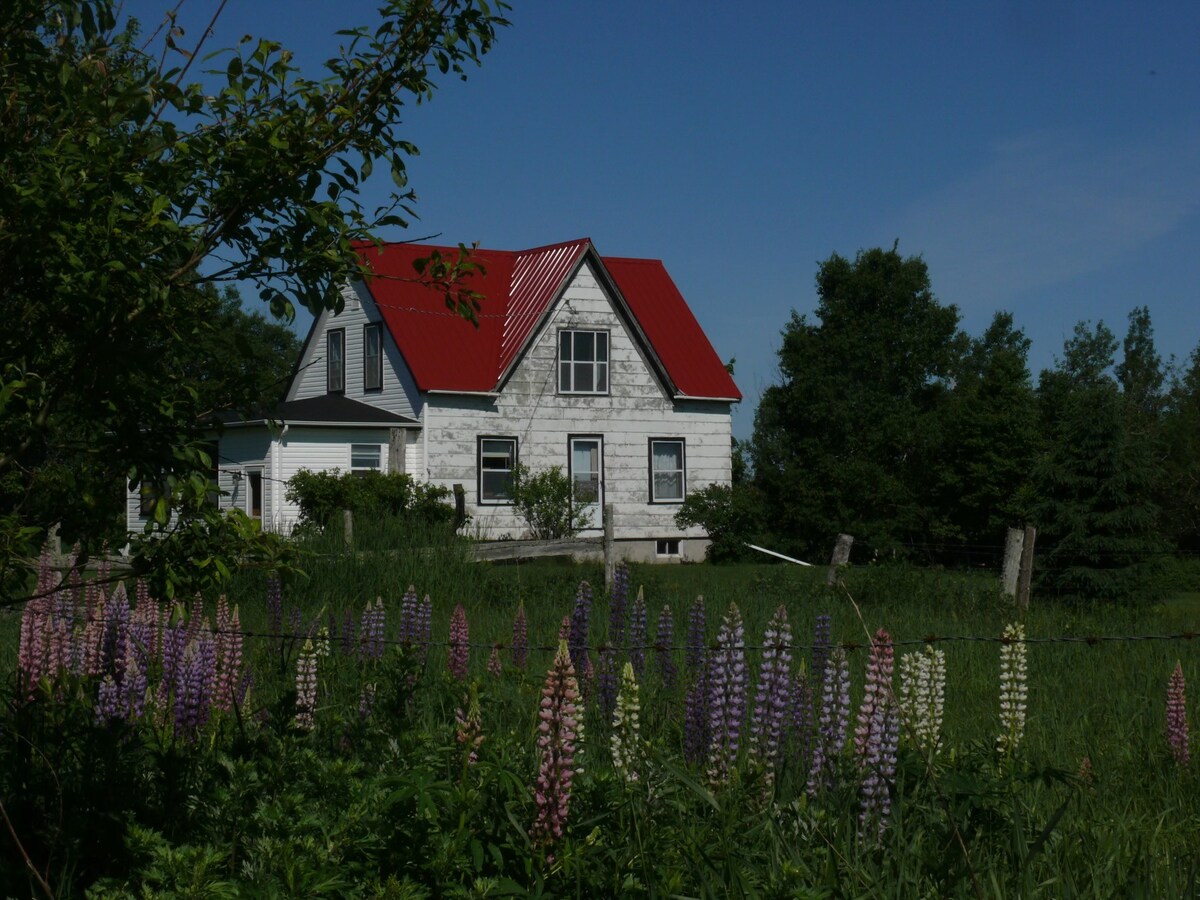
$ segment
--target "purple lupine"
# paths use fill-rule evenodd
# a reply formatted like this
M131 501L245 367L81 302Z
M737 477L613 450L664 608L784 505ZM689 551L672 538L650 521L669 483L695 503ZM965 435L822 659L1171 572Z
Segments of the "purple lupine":
M677 670L673 649L674 633L672 613L669 605L665 605L661 610L656 629L655 644L657 667L662 685L666 690L671 691L675 689L677 678Z
M164 632L162 647L162 655L160 693L165 700L174 690L177 683L179 670L182 665L186 642L186 630L181 621L175 621L167 626Z
M540 760L534 791L537 814L529 834L534 844L548 850L563 837L575 773L575 759L579 725L582 719L582 708L578 686L566 641L560 641L558 651L548 672L540 704L537 742Z
M610 601L608 627L608 642L619 650L625 646L626 636L626 623L628 612L629 570L623 562L615 567Z
M176 676L174 709L176 737L182 737L193 742L207 722L211 700L210 686L214 683L215 653L211 639L199 633L196 638L186 646Z
M1180 768L1186 767L1189 762L1189 740L1186 705L1186 684L1181 664L1178 660L1168 682L1166 713L1166 733L1168 745L1173 757Z
M465 681L468 675L469 663L469 627L464 607L459 603L455 608L450 619L449 634L448 669L452 676L461 681Z
M528 626L523 601L519 601L518 607L514 617L511 649L513 665L524 672L528 662L529 647Z
M698 678L706 663L707 635L704 596L697 596L689 612L685 661L688 678L693 681Z
M306 639L297 660L296 689L296 710L294 724L297 729L303 731L311 731L315 726L314 715L317 697L317 655L311 639Z
M118 584L115 590L110 596L106 605L106 621L102 649L101 664L103 671L112 672L119 683L122 676L129 636L130 610L127 596L123 584Z
M794 677L792 690L793 702L791 729L793 749L797 759L797 768L801 771L807 771L810 765L813 739L814 713L814 697L808 673L804 669L802 660L800 669Z
M880 628L872 639L866 674L866 679L863 698L859 710L854 739L854 752L861 766L866 755L868 745L873 741L878 742L880 736L875 731L876 726L882 724L875 715L876 707L882 706L888 701L894 699L893 688L894 652L890 635L884 628Z
M573 666L578 673L584 670L584 659L588 652L589 625L593 600L593 590L586 580L580 582L570 622L569 633L569 649Z
M762 659L757 687L756 699L750 732L751 754L766 767L768 773L773 772L779 759L791 709L791 653L792 635L785 608L781 604L768 624L764 634Z
M731 603L720 628L711 664L711 678L709 688L709 714L711 726L709 757L709 777L715 783L725 783L736 764L743 721L745 716L747 683L746 673L744 627L741 615L735 603Z
M106 674L99 685L94 710L96 723L102 725L115 720L124 718L124 711L122 707L122 691L112 674Z
M641 679L644 673L645 665L645 653L647 641L647 610L643 591L640 586L631 611L629 634L629 659L633 667L636 678Z
M701 765L706 759L710 743L711 725L708 707L709 689L708 667L702 660L688 687L685 700L684 737L684 755L686 760L694 765Z
M877 839L886 829L890 815L890 786L895 777L899 731L899 717L895 697L889 691L873 708L870 734L862 760L864 777L861 786L862 805L859 823L860 836Z
M131 645L129 658L126 663L121 688L123 714L131 721L143 718L146 696L148 687L147 670L148 665L143 647Z
M415 586L410 584L402 599L400 606L400 624L397 639L403 646L410 648L416 644L416 634L419 603Z
M426 594L418 608L414 635L414 639L418 646L422 648L419 654L419 658L423 664L427 659L432 638L432 603L430 595Z
M845 648L838 647L831 650L825 670L821 694L821 709L812 754L812 759L807 786L809 796L815 797L820 791L831 784L836 759L844 747L849 716L849 668Z
M486 670L491 677L498 679L502 677L503 671L503 667L500 655L500 644L493 644L490 656L487 663Z
M268 576L266 594L266 604L268 616L268 630L281 641L283 637L283 603L281 578L278 572L273 571Z
M386 613L383 606L382 598L377 598L375 602L368 601L361 617L358 633L360 657L364 659L380 659L383 654L383 643L386 624Z
M615 709L618 690L618 652L615 646L606 643L599 648L599 660L596 676L596 708L599 721L606 725L611 722Z

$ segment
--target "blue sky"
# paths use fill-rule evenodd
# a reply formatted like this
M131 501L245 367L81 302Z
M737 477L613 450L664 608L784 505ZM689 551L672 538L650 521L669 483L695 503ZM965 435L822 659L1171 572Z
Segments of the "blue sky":
M978 335L998 309L1009 310L1033 341L1031 368L1049 367L1079 319L1103 319L1120 337L1133 306L1149 305L1161 354L1186 357L1200 338L1200 4L1069 2L934 4L747 2L739 4L633 0L587 2L515 2L497 46L465 83L445 82L431 104L411 108L403 130L422 152L409 169L420 221L389 239L438 234L440 240L514 250L588 235L603 255L662 258L722 357L737 357L736 378L747 398L734 415L735 435L748 436L759 391L776 379L775 350L790 312L814 309L816 265L831 254L893 244L927 260L936 296L959 307L965 329ZM229 0L209 47L229 46L244 32L277 38L313 66L334 52L336 28L372 22L374 6L354 0L291 0L287 4ZM180 18L194 38L209 20L216 0L187 0ZM125 7L151 24L163 5L133 0Z

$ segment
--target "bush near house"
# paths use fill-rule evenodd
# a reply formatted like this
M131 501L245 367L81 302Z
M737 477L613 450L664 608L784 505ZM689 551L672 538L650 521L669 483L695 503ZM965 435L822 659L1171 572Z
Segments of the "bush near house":
M408 474L371 472L363 473L341 473L337 470L315 472L303 468L288 481L285 497L300 507L300 528L307 530L321 529L330 524L342 510L379 516L395 516L423 526L449 525L453 521L454 509L446 501L451 492L441 486L417 482Z

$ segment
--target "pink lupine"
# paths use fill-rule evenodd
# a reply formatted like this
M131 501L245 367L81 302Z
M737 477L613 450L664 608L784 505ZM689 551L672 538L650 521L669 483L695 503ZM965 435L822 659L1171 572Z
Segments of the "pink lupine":
M861 764L866 754L866 748L870 741L877 736L873 731L876 707L883 705L885 701L892 698L893 688L894 651L889 633L881 627L872 640L862 703L859 710L854 740L855 754Z
M526 667L528 662L529 644L527 618L522 600L518 605L513 624L513 633L511 650L513 665L523 671Z
M862 806L860 816L860 833L867 837L878 837L886 827L890 812L890 783L895 775L899 725L898 709L892 686L894 652L890 635L881 627L873 637L866 677L866 685L855 734L855 752L862 776L861 784Z
M501 677L503 672L503 668L499 652L499 645L494 643L487 665L487 671L490 676L497 679Z
M548 672L540 706L537 744L539 749L540 762L534 792L537 815L529 834L536 845L547 849L562 838L568 816L572 785L575 773L575 760L579 727L582 720L582 707L577 683L566 640L560 640L558 651Z
M466 712L461 707L455 710L456 731L455 740L465 750L464 761L464 767L474 766L478 759L478 751L484 740L482 729L482 716L476 687L472 685L469 694Z
M1189 762L1189 744L1184 675L1181 664L1178 660L1176 666L1169 680L1167 694L1166 717L1166 729L1167 741L1173 757L1180 768L1186 767Z
M218 610L217 657L217 680L214 696L214 707L223 712L229 712L234 708L237 690L241 682L242 671L243 637L240 631L240 619L238 607L229 610L222 595Z
M26 689L27 697L32 698L41 679L46 674L47 664L47 631L49 615L49 602L47 597L38 597L26 603L22 616L19 641L18 664Z
M310 731L315 727L314 715L317 697L317 655L311 638L306 640L297 660L296 689L297 693L294 723L297 730Z
M449 640L448 667L451 674L460 681L465 681L468 675L469 663L469 627L464 607L459 603L455 608L452 614L449 630Z

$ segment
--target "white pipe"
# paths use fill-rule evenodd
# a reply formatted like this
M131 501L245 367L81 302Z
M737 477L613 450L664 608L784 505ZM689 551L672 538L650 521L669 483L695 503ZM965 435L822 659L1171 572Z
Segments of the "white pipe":
M780 553L755 545L747 543L746 545L752 549L784 560L796 564L807 567L812 567L813 564L789 557Z

